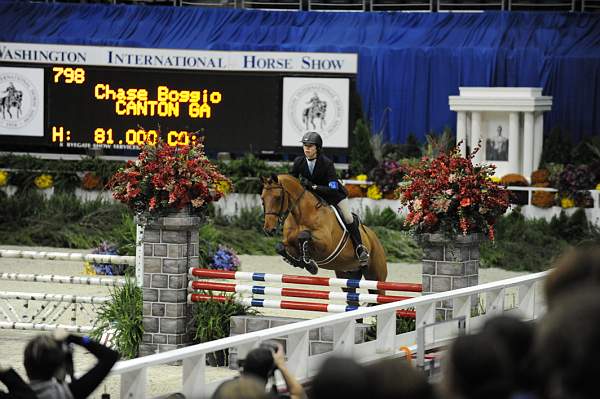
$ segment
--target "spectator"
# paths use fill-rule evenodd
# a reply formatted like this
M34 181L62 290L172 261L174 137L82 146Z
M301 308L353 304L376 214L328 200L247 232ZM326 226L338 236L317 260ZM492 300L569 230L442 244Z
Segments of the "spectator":
M523 321L514 316L499 315L485 322L481 333L491 338L490 340L502 346L502 349L508 356L512 373L512 379L515 385L516 394L521 398L530 397L536 386L532 364L533 363L532 354L534 335L534 328L533 324Z
M290 399L301 399L305 397L305 393L302 386L288 369L285 360L285 353L281 344L277 343L265 343L258 348L254 349L248 353L244 361L241 362L242 368L242 375L257 378L263 382L265 386L269 380L273 378L275 370L279 370L287 386ZM273 384L272 393L277 395L277 388Z
M370 394L366 371L357 363L352 358L336 357L329 357L322 365L318 373L313 379L311 385L311 393L310 397L313 399L329 399L334 398L355 399L361 399L370 398Z
M459 336L453 342L447 355L444 371L445 375L445 389L447 398L478 399L504 399L509 398L515 387L513 382L509 356L503 345L499 344L491 337L481 334Z
M266 392L265 393L264 384L260 379L248 376L242 376L242 377L227 381L220 385L210 399L268 399L273 397Z
M370 389L370 393L369 397L375 399L434 399L435 395L432 387L423 373L409 365L405 359L388 359L373 364L366 367L366 374Z
M10 368L0 365L0 381L8 388L8 392L0 391L0 399L36 399L37 397L33 391L28 385L13 368Z
M73 399L86 398L95 390L110 371L113 365L118 359L118 353L86 337L81 337L69 334L63 330L57 330L53 337L46 335L40 335L32 339L26 346L24 356L24 363L31 387L39 399ZM74 377L71 347L70 343L83 347L96 356L98 362L92 369L79 378ZM70 375L70 383L65 380L66 375Z
M596 287L589 287L579 292L572 292L567 296L561 296L561 303L556 303L548 314L540 321L536 336L534 352L540 383L540 397L550 399L566 399L593 398L598 396L598 388L595 384L595 379L600 373L600 363L598 363L598 353L600 353L600 293Z
M591 246L573 249L565 253L555 262L554 267L546 279L545 284L545 294L548 307L550 310L559 303L559 297L566 293L570 293L588 286L600 287L600 248L596 246Z

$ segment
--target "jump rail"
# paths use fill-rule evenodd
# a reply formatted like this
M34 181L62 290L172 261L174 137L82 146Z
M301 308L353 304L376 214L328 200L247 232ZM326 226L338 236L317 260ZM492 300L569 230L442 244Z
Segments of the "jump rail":
M373 294L353 293L338 292L289 288L270 287L253 285L252 286L240 284L211 282L207 281L189 281L189 289L194 290L202 290L217 291L276 296L306 298L330 300L336 300L353 301L379 304L392 302L412 298L407 296L393 296Z
M7 258L20 258L41 260L39 259L56 260L87 261L100 263L119 264L135 265L135 256L104 255L100 254L86 254L80 253L58 252L33 251L19 250L0 250L0 257Z
M251 298L236 298L235 301L247 306L277 309L300 310L333 313L340 313L364 309L365 307L346 305L322 303L293 301ZM188 295L188 302L201 302L211 300L215 300L221 303L232 299L225 296L218 296L194 293ZM404 317L415 318L415 312L410 310L397 310L397 316Z
M416 350L416 338L415 331L396 335L396 310L411 308L416 310L416 328L431 326L427 331L424 343L426 347L439 346L456 336L458 329L454 322L441 324L435 323L436 303L440 301L454 300L454 317L464 319L466 333L478 328L487 318L506 311L519 314L524 320L533 320L544 312L544 303L537 293L537 285L546 277L547 271L462 289L428 295L339 314L335 314L282 326L240 335L117 363L110 373L121 376L121 397L147 397L147 368L182 360L182 388L177 390L187 397L208 397L223 380L219 380L208 383L206 379L206 354L229 348L237 348L239 358L243 358L249 350L266 340L286 337L288 361L291 370L301 382L307 381L316 373L321 363L331 354L352 356L359 362L364 363L386 358L405 356L405 352L399 347L406 346ZM333 329L334 348L332 352L309 356L309 331L322 327L329 327ZM356 319L377 316L377 335L375 340L357 345L354 339ZM478 294L486 295L486 313L472 316L472 297ZM519 290L515 308L505 309L505 293L508 288Z
M123 278L108 278L92 277L78 276L56 275L26 274L18 273L0 273L0 280L6 280L49 283L47 282L66 284L98 285L105 286L124 286L126 280Z
M245 281L255 281L285 283L296 284L338 287L361 288L377 290L399 291L412 292L422 292L422 284L390 282L384 282L369 280L347 279L307 276L302 276L249 272L240 272L194 268L189 268L189 275L202 278L225 279L229 279Z

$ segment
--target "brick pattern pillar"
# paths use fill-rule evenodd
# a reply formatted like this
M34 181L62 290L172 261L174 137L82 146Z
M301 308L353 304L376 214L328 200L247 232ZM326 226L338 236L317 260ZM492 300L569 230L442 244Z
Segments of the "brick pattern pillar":
M188 268L198 266L198 229L200 225L200 218L181 212L162 217L151 219L146 222L143 238L144 254L143 297L143 322L144 330L143 341L140 347L140 356L163 352L186 346L190 341L186 330L188 323L187 298Z
M419 237L419 242L423 249L422 274L423 294L429 294L478 285L479 269L479 246L483 239L482 235L478 234L460 235L451 241L441 234L424 234ZM452 319L453 301L440 301L436 307L436 320ZM478 305L474 300L473 307Z

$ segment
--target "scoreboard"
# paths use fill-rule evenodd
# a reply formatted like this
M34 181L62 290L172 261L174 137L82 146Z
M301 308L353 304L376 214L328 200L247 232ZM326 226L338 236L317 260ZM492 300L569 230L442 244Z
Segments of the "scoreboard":
M354 91L354 75L347 69L334 75L332 71L307 71L301 67L306 64L306 52L291 58L288 53L271 53L273 62L264 61L267 57L257 53L236 58L229 54L221 56L205 52L219 61L206 62L200 67L183 63L177 67L136 62L141 58L129 58L130 64L113 62L117 58L111 53L99 61L95 57L106 52L106 48L93 48L90 54L74 50L75 57L62 56L63 62L51 62L51 56L43 57L45 45L37 45L28 53L4 50L0 42L0 150L17 151L84 154L93 151L108 155L134 155L141 143L154 142L160 137L170 145L184 144L203 139L208 151L281 153L285 151L282 139L282 119L292 117L292 111L284 111L284 80L292 76L304 79L330 77L351 82L350 88ZM298 131L325 128L322 119L320 126L298 115ZM313 85L305 91L307 96L317 95ZM308 100L296 99L300 107L308 107ZM317 67L328 66L321 61L310 65ZM347 123L343 133L347 136L349 127ZM146 61L157 60L144 55ZM299 67L292 66L297 58ZM346 104L345 117L350 113ZM329 115L336 110L330 106Z

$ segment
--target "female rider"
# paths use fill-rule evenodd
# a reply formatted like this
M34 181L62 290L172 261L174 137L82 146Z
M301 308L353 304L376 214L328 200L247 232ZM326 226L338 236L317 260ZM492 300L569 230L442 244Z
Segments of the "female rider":
M350 213L347 197L347 192L341 183L338 181L333 162L321 153L323 142L321 136L316 132L307 132L302 138L304 156L298 156L294 161L291 173L290 174L300 179L301 183L307 188L312 190L331 204L337 205L341 213L345 224L349 231L351 240L354 246L357 258L361 267L367 267L369 260L369 253L366 247L362 243L359 227L359 221Z

